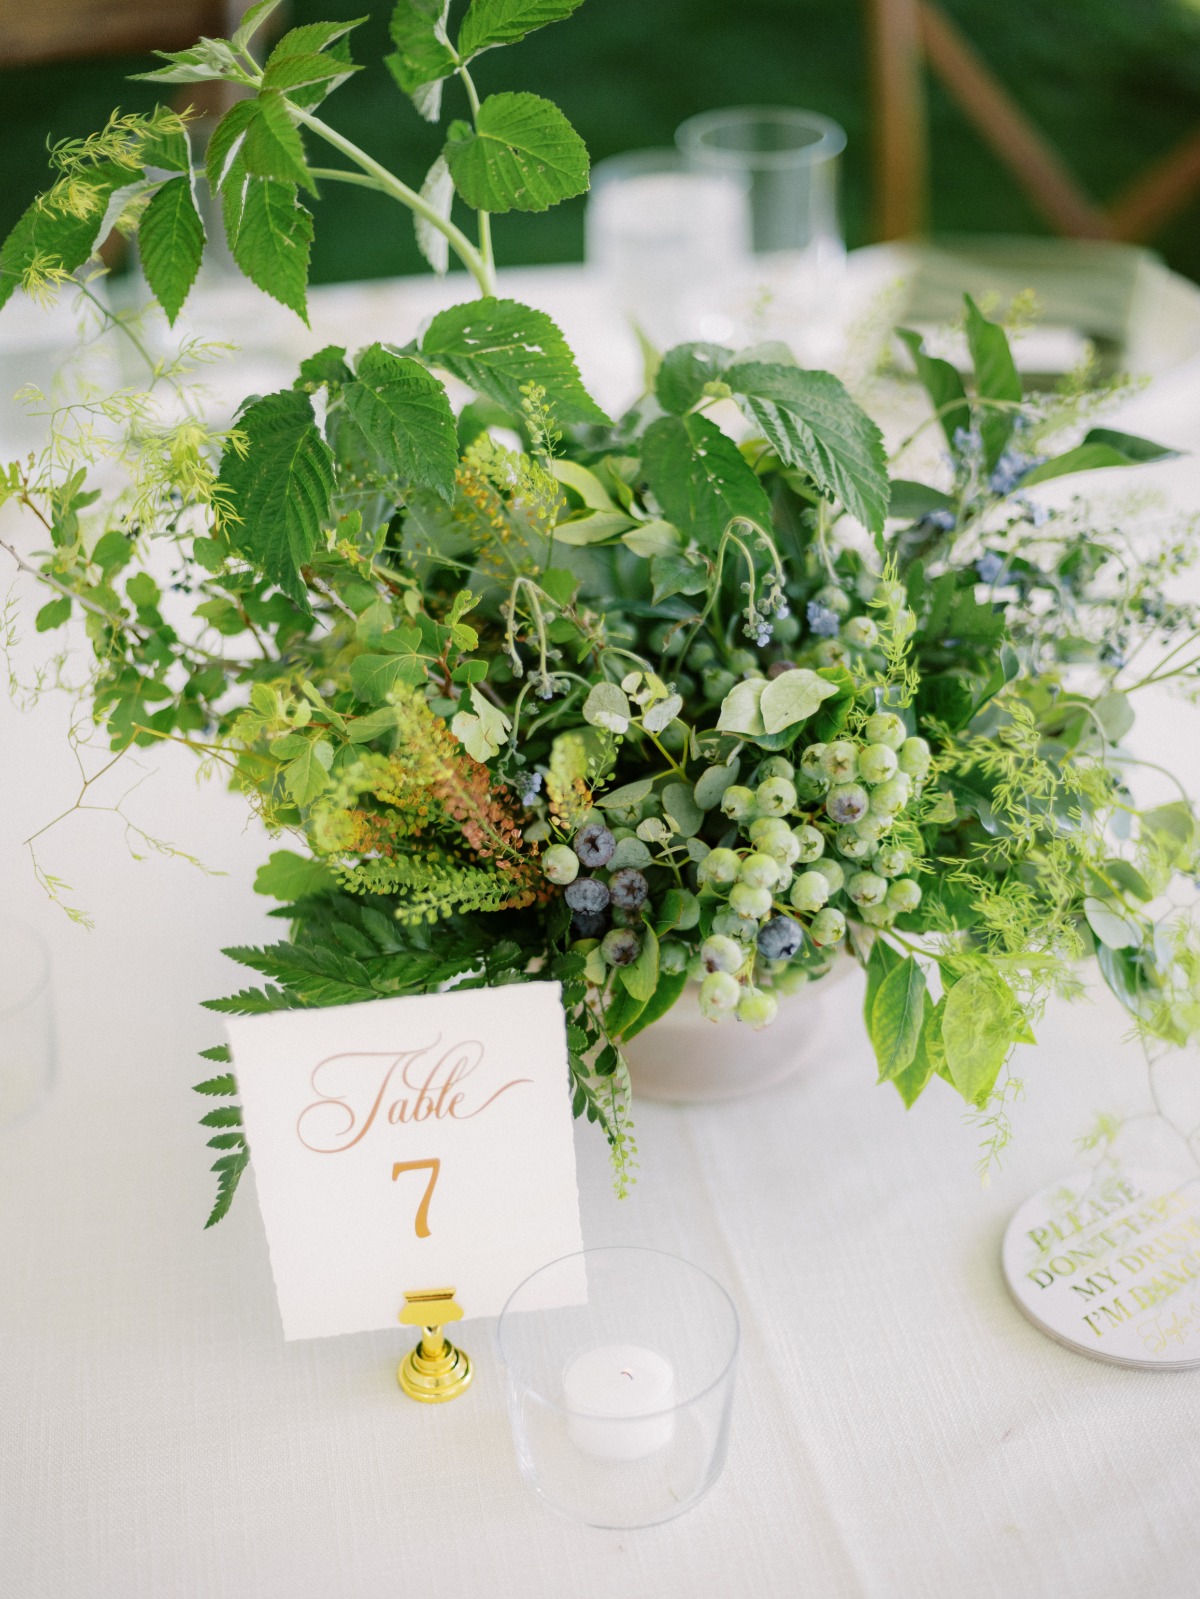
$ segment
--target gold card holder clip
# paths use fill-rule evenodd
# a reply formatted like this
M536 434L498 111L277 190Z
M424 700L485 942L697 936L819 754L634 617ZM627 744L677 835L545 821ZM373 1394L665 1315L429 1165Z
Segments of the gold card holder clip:
M464 1312L454 1299L455 1288L404 1291L405 1305L398 1318L401 1324L422 1328L422 1338L400 1363L397 1374L400 1387L411 1398L423 1403L441 1403L457 1397L469 1386L473 1373L469 1356L446 1340L442 1329L447 1323L462 1319Z

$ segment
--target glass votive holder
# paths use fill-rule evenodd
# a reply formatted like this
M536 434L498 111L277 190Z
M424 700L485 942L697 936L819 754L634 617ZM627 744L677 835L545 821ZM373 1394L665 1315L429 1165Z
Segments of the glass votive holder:
M50 954L47 947L35 930L18 920L0 916L0 1126L13 1122L37 1109L48 1093L53 1072L53 1033Z
M799 108L766 106L719 109L691 117L677 129L676 141L688 172L736 184L744 195L749 231L749 254L736 285L727 285L728 300L739 322L739 338L783 337L796 344L801 355L814 337L820 345L837 311L846 258L839 209L840 162L846 143L845 131L829 117Z
M592 170L585 222L585 255L588 266L598 274L620 313L660 350L689 339L720 339L732 332L732 322L721 304L725 285L749 254L750 226L747 198L741 175L691 170L679 149L642 149L599 161Z
M717 1480L725 1461L739 1343L738 1313L727 1293L707 1272L675 1256L652 1249L616 1246L586 1250L551 1263L528 1277L513 1293L500 1316L497 1338L507 1373L509 1407L519 1465L524 1478L553 1509L573 1520L605 1528L636 1528L669 1520L694 1506Z

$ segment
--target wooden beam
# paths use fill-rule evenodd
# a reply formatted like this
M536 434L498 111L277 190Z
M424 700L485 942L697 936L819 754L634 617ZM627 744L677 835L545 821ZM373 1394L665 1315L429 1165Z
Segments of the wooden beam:
M874 157L874 236L881 240L910 238L925 231L928 218L928 163L925 110L917 0L870 0L869 15Z
M1127 187L1110 208L1110 217L1115 236L1126 241L1137 242L1150 238L1200 191L1200 130Z
M927 0L917 0L921 37L930 65L961 110L1014 175L1034 205L1059 233L1069 237L1105 239L1114 237L1115 230L1108 216L1086 196L1051 145L1042 137L971 46L945 14Z
M143 54L155 49L181 49L193 44L201 34L223 33L226 16L225 0L37 0L36 5L0 4L0 60L7 66L117 54Z

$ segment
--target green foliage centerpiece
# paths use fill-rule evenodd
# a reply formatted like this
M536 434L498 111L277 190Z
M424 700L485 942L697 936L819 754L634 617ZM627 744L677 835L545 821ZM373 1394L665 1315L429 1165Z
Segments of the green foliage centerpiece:
M939 1077L971 1105L1002 1114L1008 1058L1050 993L1076 989L1075 962L1088 952L1143 1031L1177 1043L1200 1031L1200 941L1168 891L1197 868L1198 824L1187 798L1139 810L1128 782L1132 689L1197 676L1197 615L1168 596L1190 544L1141 553L1073 509L1049 515L1027 493L1068 472L1154 460L1168 451L1099 427L1079 438L1080 395L1025 396L1003 327L965 303L973 382L904 333L945 447L941 486L890 479L881 432L833 375L799 368L784 347L681 346L661 358L644 398L614 424L586 392L564 338L546 314L495 295L489 214L542 208L587 188L587 152L560 110L528 92L476 95L473 58L573 12L580 0L471 0L452 43L443 0L398 0L387 66L423 117L439 119L444 85L458 81L466 109L420 188L409 187L316 113L353 72L346 22L287 31L260 63L251 46L278 0L259 0L231 40L204 40L148 76L173 84L219 78L241 90L196 167L179 116L115 117L97 137L55 149L56 179L0 248L0 300L69 281L94 319L130 339L150 364L146 387L56 410L48 448L5 469L2 492L42 525L41 549L9 551L52 589L39 630L81 619L94 652L93 712L117 752L170 739L195 748L303 849L275 852L256 885L280 901L289 936L269 947L228 952L268 981L213 1005L232 1012L324 1005L550 975L562 981L575 1109L604 1128L623 1187L633 1158L622 1044L663 1016L694 980L704 1016L764 1027L789 996L853 956L867 967L866 1023L881 1074L910 1105ZM433 268L458 257L480 296L357 352L314 350L287 389L247 399L224 429L205 419L186 380L189 355L163 360L96 286L92 255L111 225L137 238L145 279L170 321L181 311L206 245L195 189L206 180L235 262L254 283L303 316L312 217L301 195L352 182L407 206ZM247 1159L232 1074L201 1083L224 1215ZM451 219L455 196L477 214L472 238ZM330 145L342 164L313 166L314 145Z

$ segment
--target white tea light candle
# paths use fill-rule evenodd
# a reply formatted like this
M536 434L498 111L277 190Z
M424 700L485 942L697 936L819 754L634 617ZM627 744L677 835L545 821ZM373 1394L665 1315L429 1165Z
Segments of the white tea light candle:
M584 1351L572 1360L564 1372L563 1387L570 1439L582 1451L599 1459L634 1460L653 1454L670 1443L674 1432L674 1369L664 1355L634 1344L609 1344Z

